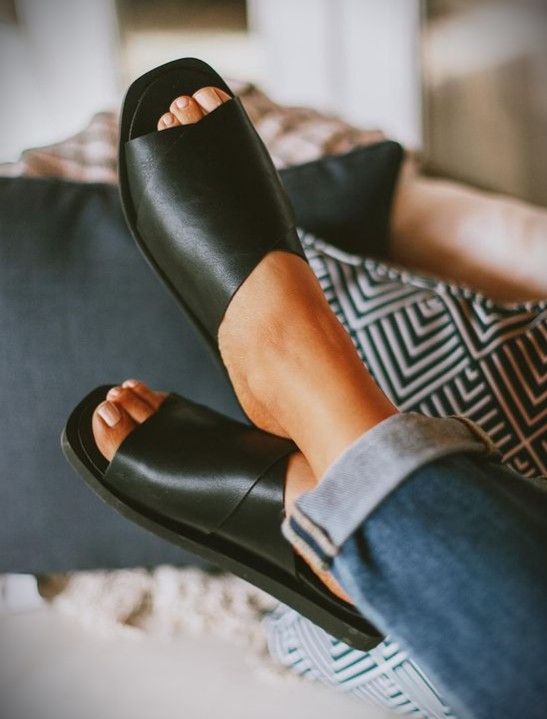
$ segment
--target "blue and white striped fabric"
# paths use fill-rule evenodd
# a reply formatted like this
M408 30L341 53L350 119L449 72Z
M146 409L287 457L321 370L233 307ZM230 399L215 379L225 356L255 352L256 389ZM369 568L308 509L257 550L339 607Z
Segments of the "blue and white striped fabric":
M469 418L483 429L503 455L503 460L532 481L546 472L547 425L545 399L547 391L547 302L539 302L505 305L495 303L467 289L412 274L377 261L348 255L303 232L301 238L311 265L334 312L350 334L361 357L381 387L400 409L432 416L458 415ZM264 620L272 656L295 672L405 716L434 719L453 716L427 677L395 642L388 638L369 653L355 650L331 637L289 608L282 607Z

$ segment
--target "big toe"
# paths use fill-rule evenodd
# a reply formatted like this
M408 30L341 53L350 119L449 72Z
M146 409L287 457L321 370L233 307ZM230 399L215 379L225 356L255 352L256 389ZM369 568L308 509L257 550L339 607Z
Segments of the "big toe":
M121 386L117 386L110 389L104 402L97 407L93 416L92 425L94 437L98 448L106 459L110 461L125 438L140 424L148 419L160 406L167 396L165 392L156 392L152 390L145 384L136 380L128 380Z
M133 430L138 425L121 406L116 403L106 400L97 407L93 415L92 422L93 433L95 441L99 450L108 461L111 461L120 445Z
M204 87L200 89L193 94L193 98L198 104L205 115L212 112L225 102L232 98L227 93L217 87Z

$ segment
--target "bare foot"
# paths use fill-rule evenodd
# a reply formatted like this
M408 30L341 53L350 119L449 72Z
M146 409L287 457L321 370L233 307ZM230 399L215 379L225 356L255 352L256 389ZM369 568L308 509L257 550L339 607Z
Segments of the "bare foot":
M153 391L142 382L132 379L128 379L122 385L112 388L107 394L104 401L96 408L92 420L92 427L95 441L99 450L107 460L111 461L123 440L140 424L149 418L159 408L166 397L166 393Z

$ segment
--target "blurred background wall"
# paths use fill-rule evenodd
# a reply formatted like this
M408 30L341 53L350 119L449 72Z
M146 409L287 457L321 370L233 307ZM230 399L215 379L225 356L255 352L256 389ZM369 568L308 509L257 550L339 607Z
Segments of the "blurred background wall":
M429 0L425 4L424 24L422 34L422 75L424 106L424 160L429 171L514 195L539 204L547 205L547 4L542 0L513 0L506 2L487 0Z
M338 114L357 125L380 129L409 148L422 150L426 170L547 205L547 9L540 0L0 0L0 161L15 159L23 148L53 142L81 129L95 111L118 108L126 83L154 65L176 57L194 55L205 58L227 76L256 82L280 102L312 106Z

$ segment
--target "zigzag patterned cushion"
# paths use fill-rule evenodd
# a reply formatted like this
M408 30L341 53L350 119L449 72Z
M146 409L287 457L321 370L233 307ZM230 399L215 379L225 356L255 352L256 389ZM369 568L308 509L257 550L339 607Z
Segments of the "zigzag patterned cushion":
M363 360L381 387L401 410L418 412L432 416L465 415L483 428L503 454L503 459L523 475L533 477L547 473L547 301L500 305L470 290L400 270L377 261L346 254L307 234L301 234L308 258L333 309L351 336Z

